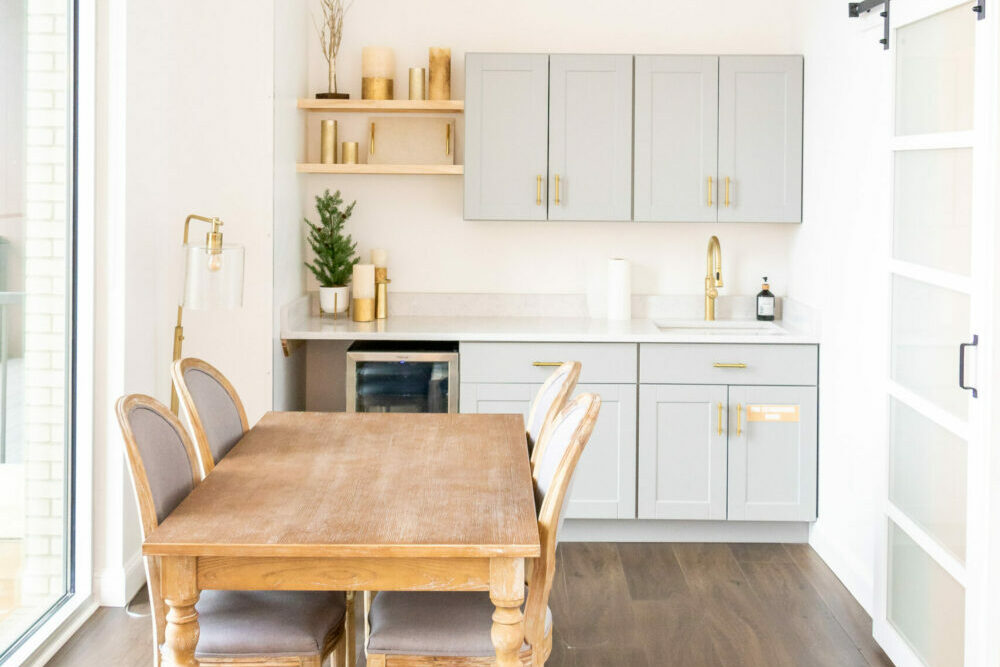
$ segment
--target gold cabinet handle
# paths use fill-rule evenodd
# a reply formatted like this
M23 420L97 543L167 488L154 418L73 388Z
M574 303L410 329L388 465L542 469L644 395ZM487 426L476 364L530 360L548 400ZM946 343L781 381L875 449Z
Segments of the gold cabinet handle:
M370 131L370 155L375 155L375 122L372 121Z
M556 206L560 205L560 177L557 173L554 178L555 186L555 193L554 202Z
M725 207L730 207L730 177L727 176L725 180Z
M715 362L713 365L714 368L727 368L744 369L748 366L744 363L731 363Z
M723 405L720 401L718 404L718 415L717 422L718 422L717 426L718 430L717 432L720 437L723 433Z
M708 193L707 206L712 208L713 204L713 197L712 199L713 191L713 180L711 176L708 176Z
M449 156L451 155L451 127L450 123L446 125L446 155Z
M542 205L542 186L543 176L538 174L536 181L536 205Z
M737 436L742 436L742 405L738 403L737 410Z
M547 362L545 361L536 361L531 364L535 367L556 367L561 366L564 362L554 361Z

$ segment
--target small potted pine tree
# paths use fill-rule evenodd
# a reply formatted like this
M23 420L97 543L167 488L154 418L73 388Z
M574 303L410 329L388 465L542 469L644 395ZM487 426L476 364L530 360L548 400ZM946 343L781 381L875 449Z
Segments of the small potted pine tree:
M359 261L356 251L356 244L349 234L343 234L343 227L352 214L356 201L345 208L339 190L332 195L327 189L324 194L316 197L316 208L320 218L319 224L315 224L305 218L305 223L310 229L308 241L315 255L314 261L304 263L320 283L320 306L323 311L329 313L342 313L348 309L350 294L348 284L353 272L353 268Z

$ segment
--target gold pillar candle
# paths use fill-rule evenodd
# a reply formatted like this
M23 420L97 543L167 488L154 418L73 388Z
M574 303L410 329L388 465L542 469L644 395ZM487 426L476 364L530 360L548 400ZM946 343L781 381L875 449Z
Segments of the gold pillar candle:
M353 268L352 293L353 297L357 299L373 299L375 296L375 266L372 264L356 264Z
M338 133L338 128L337 121L333 120L321 120L321 157L320 162L323 164L337 164L337 152L336 152Z
M409 100L426 100L425 78L426 72L425 68L409 68Z
M358 322L372 322L375 318L375 298L353 298L351 310L352 320Z
M395 57L392 49L385 47L363 47L362 52L362 99L387 100L394 99L393 82L395 71Z
M451 55L450 48L432 47L429 50L429 65L428 100L451 100Z
M341 164L358 164L358 142L343 142L341 150Z

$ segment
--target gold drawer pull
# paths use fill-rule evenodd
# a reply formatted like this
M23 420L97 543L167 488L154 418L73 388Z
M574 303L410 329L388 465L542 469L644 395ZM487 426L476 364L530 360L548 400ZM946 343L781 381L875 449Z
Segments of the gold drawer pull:
M712 197L713 193L713 180L710 175L708 178L708 194L707 207L713 207L713 201Z
M743 363L729 363L715 362L713 365L714 368L730 368L743 369L747 368L747 364Z
M560 206L560 177L557 173L554 178L555 182L555 193L554 202L556 206Z
M531 364L535 367L557 367L562 366L563 362L552 361L550 362L540 361L536 361Z
M446 125L446 155L449 156L451 155L451 127L450 123Z
M738 403L737 410L737 436L742 436L742 405Z
M540 175L538 175L536 181L536 205L542 205L542 183L543 177Z
M723 405L720 401L718 404L718 416L717 420L718 424L718 434L720 437L723 433L723 428L722 424L723 416Z
M725 206L728 207L730 206L730 177L726 176L725 193Z
M370 137L370 155L375 155L375 122L371 122Z

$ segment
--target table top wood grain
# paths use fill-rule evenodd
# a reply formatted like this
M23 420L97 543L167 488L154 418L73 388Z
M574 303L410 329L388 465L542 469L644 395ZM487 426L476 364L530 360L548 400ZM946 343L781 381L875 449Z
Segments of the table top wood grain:
M268 412L142 545L145 555L301 557L538 557L540 548L523 418L516 415L290 413Z

